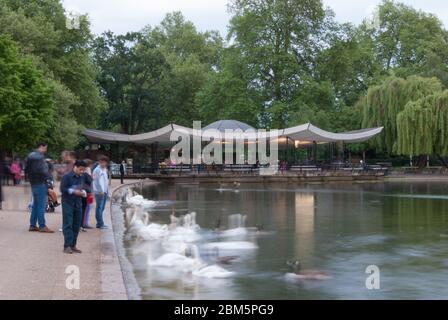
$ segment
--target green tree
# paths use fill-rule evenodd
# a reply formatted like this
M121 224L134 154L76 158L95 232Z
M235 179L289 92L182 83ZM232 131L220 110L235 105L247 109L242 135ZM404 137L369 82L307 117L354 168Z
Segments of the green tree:
M384 132L374 140L374 145L378 151L382 151L393 154L398 152L397 145L398 132L397 129L397 117L399 113L403 111L408 103L414 101L424 98L432 94L442 91L442 86L439 80L435 78L425 78L412 76L406 79L391 77L386 80L380 85L374 86L369 89L366 97L362 98L363 110L363 128L384 126Z
M403 111L398 114L397 119L397 153L403 155L430 155L434 154L441 155L448 155L448 91L434 94L415 101L409 101Z
M0 149L7 151L23 152L32 147L40 139L44 137L54 113L51 88L42 75L33 64L30 60L20 57L16 46L13 41L4 36L0 36L0 137Z
M422 12L404 4L389 0L384 0L382 4L378 7L379 28L372 28L365 24L361 25L359 29L365 41L371 41L374 52L374 57L385 72L394 71L394 74L400 77L407 77L413 75L417 75L427 77L436 77L442 81L445 87L448 85L448 33L444 28L442 23L435 15Z
M325 11L321 1L289 0L233 0L230 5L233 16L230 23L230 31L229 38L234 39L234 45L240 49L243 61L248 67L251 84L263 95L264 103L269 114L272 107L272 113L265 118L272 123L272 126L282 127L287 123L289 107L295 92L301 89L301 84L306 81L312 76L317 52L326 41L326 31L332 17L330 13Z
M50 144L49 153L58 158L62 151L67 150L74 150L79 144L81 140L83 126L79 124L74 116L74 110L80 103L77 96L71 91L59 82L55 81L49 81L52 88L53 94L52 99L54 103L54 107L57 112L54 112L53 117L48 118L47 121L49 125L45 135L44 140Z
M369 39L365 39L359 29L351 25L346 24L335 27L330 41L330 45L319 52L315 69L316 75L316 81L325 81L329 82L334 93L334 104L336 108L347 106L354 106L359 99L375 81L380 77L383 72L382 67L375 58L373 42Z
M162 123L166 124L172 122L182 125L191 126L193 121L202 119L195 101L196 94L206 83L209 74L218 67L222 46L222 40L217 31L198 32L192 22L186 20L180 12L174 12L166 15L160 25L154 28L146 27L143 32L143 36L149 41L157 44L170 67L163 72L162 91Z
M235 119L249 124L255 127L258 125L259 117L262 112L260 96L257 91L250 87L247 77L246 67L242 62L240 58L240 51L236 48L228 48L223 51L222 61L217 71L212 71L208 76L203 87L197 92L195 103L199 112L201 120L208 124L218 120L227 119Z
M101 97L96 79L96 70L90 57L90 45L93 37L90 31L90 25L86 16L79 16L79 28L67 28L67 16L60 0L3 0L0 4L0 29L2 34L7 34L15 41L19 43L19 48L22 53L29 55L44 72L47 78L61 83L76 96L78 103L72 106L73 114L78 123L87 126L94 126L98 118L99 112L105 108L105 104ZM66 107L56 105L57 109Z
M133 134L156 129L160 127L161 107L161 84L164 71L168 66L163 55L160 50L155 44L150 42L139 33L131 33L117 36L109 32L96 39L94 59L100 70L99 81L105 93L105 97L109 104L109 109L105 112L103 127L112 128L119 124L118 131L129 134Z

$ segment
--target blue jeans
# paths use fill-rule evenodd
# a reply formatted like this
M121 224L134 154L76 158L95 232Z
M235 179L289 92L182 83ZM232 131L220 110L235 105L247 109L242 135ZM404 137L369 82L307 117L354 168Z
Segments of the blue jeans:
M96 227L99 228L103 227L104 226L103 215L107 199L107 194L103 194L101 195L99 194L95 194L96 208L95 216L96 218Z
M36 227L38 223L40 229L46 228L45 215L45 209L48 197L48 187L44 184L39 184L37 185L32 185L33 204L31 213L30 222L30 227Z
M77 208L65 202L62 202L63 227L64 244L64 248L68 248L68 247L72 248L76 247L78 235L81 227L82 219L82 208Z

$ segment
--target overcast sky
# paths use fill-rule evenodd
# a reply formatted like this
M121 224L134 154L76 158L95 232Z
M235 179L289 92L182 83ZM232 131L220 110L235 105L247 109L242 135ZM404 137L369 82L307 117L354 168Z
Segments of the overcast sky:
M91 20L93 33L99 34L107 30L111 30L116 33L125 33L129 31L138 31L148 24L157 25L162 20L166 13L177 10L182 12L187 19L193 21L199 30L219 30L223 36L226 34L229 17L227 6L228 0L63 0L65 8L70 12L88 14ZM326 6L330 7L335 11L337 20L341 22L351 22L357 24L363 20L381 0L323 0ZM440 0L402 0L401 2L411 5L416 8L436 14L448 27L448 1Z

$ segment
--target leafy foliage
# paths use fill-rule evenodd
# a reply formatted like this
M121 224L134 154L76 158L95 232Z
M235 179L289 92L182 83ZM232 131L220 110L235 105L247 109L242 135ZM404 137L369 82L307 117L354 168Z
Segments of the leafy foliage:
M444 91L418 100L409 102L401 113L398 114L397 119L398 138L397 143L397 154L412 155L439 154L445 155L448 154L448 138L447 134L448 126L448 91Z
M22 77L22 73L2 80L0 89L5 98L1 108L21 108L19 113L1 114L1 131L21 125L35 129L36 134L24 143L1 145L11 151L22 150L40 136L49 140L54 151L75 148L79 142L79 134L85 126L133 134L156 129L170 123L191 126L193 120L202 120L206 124L221 119L236 119L262 128L280 128L310 122L325 129L338 132L355 130L365 127L385 126L384 132L372 144L356 144L347 148L358 153L369 147L388 154L448 153L446 146L447 135L446 94L443 90L448 87L448 34L440 20L435 16L391 0L384 0L378 7L379 23L376 27L366 21L358 26L337 23L331 10L324 7L322 0L229 0L231 18L226 43L216 31L200 31L179 12L169 13L159 25L145 27L142 31L119 35L107 32L97 37L92 36L87 16L80 17L80 27L72 30L66 27L67 15L60 0L1 0L0 5L0 33L15 42L16 52L8 54L18 60L1 60L5 66L13 63L26 65L28 69L16 70L30 73L35 81L34 89L21 86L11 80ZM37 109L42 109L47 121L33 117ZM4 38L6 48L15 44ZM33 101L40 93L46 97L38 101Z
M391 154L397 152L397 146L396 144L398 136L397 125L397 117L399 113L403 111L408 103L438 92L442 92L442 86L439 80L435 78L424 78L412 76L407 79L392 77L388 78L380 85L371 87L363 101L364 104L363 127L384 127L384 133L374 140L374 144L377 149Z
M35 67L29 59L22 58L19 54L14 42L4 36L0 36L0 137L0 150L11 150L24 151L43 137L50 125L50 120L54 113L51 87L46 83L42 74Z
M81 126L95 126L100 112L105 106L96 81L96 68L90 59L90 43L93 37L90 31L89 23L86 16L80 17L80 25L78 29L67 29L66 24L67 17L61 2L57 0L5 0L0 2L0 33L8 36L17 43L20 54L24 55L42 72L46 82L54 90L53 99L55 112L52 117L47 119L48 123L52 124L46 135L46 140L51 141L50 150L53 154L60 150L73 148L79 143L79 130ZM14 148L9 151L19 151Z

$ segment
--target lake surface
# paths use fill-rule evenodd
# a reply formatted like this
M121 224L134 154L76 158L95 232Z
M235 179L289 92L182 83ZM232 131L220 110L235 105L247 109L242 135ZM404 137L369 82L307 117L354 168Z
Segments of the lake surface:
M220 266L235 274L228 278L220 279L203 278L172 268L151 267L148 262L164 254L162 241L143 241L137 238L128 237L125 241L125 248L144 299L448 299L448 182L382 182L360 184L345 183L306 185L284 184L243 184L236 190L233 185L221 186L211 184L189 185L176 185L162 184L140 190L145 198L155 200L155 205L149 209L151 222L169 225L171 213L179 217L195 211L200 238L192 243L198 247L202 259L209 265L217 264L216 255L239 257L232 264ZM292 259L299 259L304 269L317 270L330 275L331 279L323 281L301 280L291 279L284 275L291 272L285 262ZM251 228L247 234L233 237L222 237L223 231L229 228L228 217L236 214L246 215L245 227ZM257 245L257 249L241 250L236 248L214 253L207 245L211 243L241 241ZM366 267L376 265L380 272L380 290L370 290L366 289ZM218 226L221 232L214 231Z

